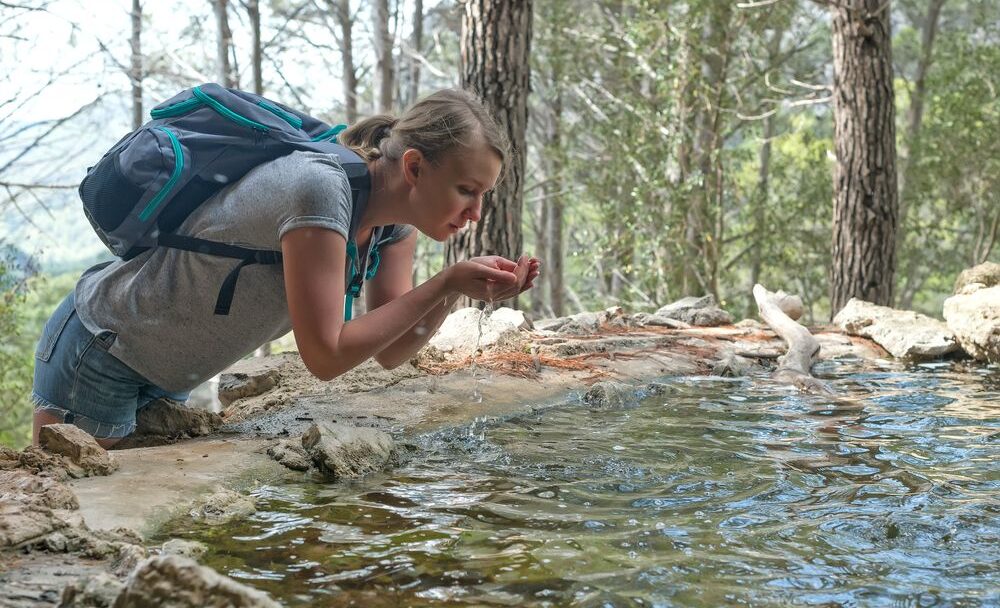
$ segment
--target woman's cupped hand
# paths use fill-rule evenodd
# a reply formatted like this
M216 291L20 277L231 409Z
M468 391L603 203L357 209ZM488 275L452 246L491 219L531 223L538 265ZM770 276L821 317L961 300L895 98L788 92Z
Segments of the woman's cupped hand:
M492 255L476 257L455 264L448 269L449 284L453 290L473 299L487 301L499 301L509 299L533 287L533 282L540 274L540 259L523 255L515 262L500 256Z

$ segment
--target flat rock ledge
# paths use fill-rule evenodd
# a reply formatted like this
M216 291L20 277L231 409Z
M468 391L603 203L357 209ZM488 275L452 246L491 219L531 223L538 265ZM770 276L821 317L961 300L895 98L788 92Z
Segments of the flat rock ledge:
M848 334L870 338L884 348L893 356L900 359L919 360L935 359L956 351L960 348L952 330L943 322L915 312L894 309L853 298L834 317L833 322Z

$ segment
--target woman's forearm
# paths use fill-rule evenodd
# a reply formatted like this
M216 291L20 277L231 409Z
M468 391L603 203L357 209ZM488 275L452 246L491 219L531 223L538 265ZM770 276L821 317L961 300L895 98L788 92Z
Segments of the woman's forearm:
M429 340L438 329L459 297L459 294L455 293L446 296L404 334L381 351L375 357L376 361L386 369L392 369L411 359Z
M442 305L453 293L449 287L443 271L405 294L343 325L336 340L302 341L321 352L307 352L300 341L300 353L308 369L320 379L329 380L353 368L397 341L413 329L415 325L431 313L446 315L447 307Z

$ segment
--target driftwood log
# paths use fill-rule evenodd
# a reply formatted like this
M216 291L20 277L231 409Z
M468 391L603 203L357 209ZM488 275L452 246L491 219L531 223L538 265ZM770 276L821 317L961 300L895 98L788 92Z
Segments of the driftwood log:
M803 390L814 392L833 392L826 384L812 376L811 369L818 357L820 350L820 345L807 328L796 322L802 313L802 303L799 297L780 292L770 292L760 284L756 284L753 289L753 294L759 310L760 317L772 330L788 344L788 351L778 359L778 367L773 375L774 379L794 385Z

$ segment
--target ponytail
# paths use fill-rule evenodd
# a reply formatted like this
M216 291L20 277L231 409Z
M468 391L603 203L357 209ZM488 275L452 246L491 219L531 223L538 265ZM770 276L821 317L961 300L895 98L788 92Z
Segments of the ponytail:
M339 134L338 139L341 144L353 150L366 161L371 161L383 156L384 152L381 148L382 142L391 136L391 129L398 123L398 119L390 115L383 114L369 117L351 126Z

